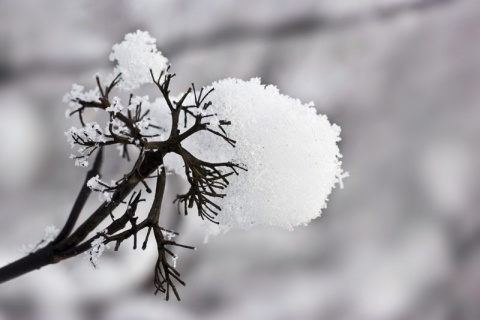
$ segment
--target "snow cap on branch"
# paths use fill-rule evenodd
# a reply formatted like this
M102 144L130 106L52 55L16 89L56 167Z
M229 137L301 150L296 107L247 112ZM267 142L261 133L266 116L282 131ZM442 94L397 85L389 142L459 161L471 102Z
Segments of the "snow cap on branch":
M340 139L340 127L330 123L325 115L318 115L312 103L306 104L282 94L272 85L263 85L257 77L248 81L233 79L225 79L212 84L213 92L207 97L212 103L210 111L216 114L218 119L232 121L226 129L229 137L237 141L234 149L219 137L206 132L199 132L187 139L184 144L185 148L202 160L217 162L231 161L245 165L248 171L229 177L230 184L224 192L228 195L216 202L222 209L216 219L220 224L220 229L239 228L247 229L255 225L278 226L291 230L295 226L304 225L320 215L334 186L346 176L341 167L341 156L337 143Z
M134 33L126 34L124 42L113 45L112 52L108 58L112 61L117 61L117 65L114 70L113 75L122 74L122 80L118 87L126 91L133 90L147 83L152 83L152 78L150 72L150 68L156 78L168 67L168 60L157 49L155 44L156 39L150 36L148 32L138 30Z

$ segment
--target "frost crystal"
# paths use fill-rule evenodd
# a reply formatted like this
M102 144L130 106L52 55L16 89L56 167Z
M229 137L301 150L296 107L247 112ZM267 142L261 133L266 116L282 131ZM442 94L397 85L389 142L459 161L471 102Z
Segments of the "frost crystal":
M79 156L71 155L70 158L75 160L75 166L88 167L88 162L87 160L91 153L91 151L87 152L87 150L95 149L98 144L106 141L103 132L100 127L98 123L94 122L85 124L83 128L77 128L72 126L65 134L67 138L67 142L71 145L72 149L76 145L80 144L89 145L86 147L81 145L78 149Z
M117 61L117 65L114 70L114 74L122 73L122 80L119 84L120 88L127 91L135 89L144 84L152 82L150 68L156 78L167 68L168 60L157 49L155 44L156 40L150 36L148 32L138 30L136 33L127 34L124 41L113 46L113 50L109 57L111 61Z
M97 101L99 98L99 91L97 87L84 93L84 87L77 84L73 84L71 91L65 94L62 100L63 102L68 103L69 107L66 111L65 115L67 118L71 116L69 115L81 107L80 103L77 101Z
M105 110L109 112L113 112L114 116L115 115L123 110L123 105L121 105L120 98L116 97L115 96L112 100L112 101L111 105L107 108Z
M166 237L168 241L169 241L176 237L178 235L175 232L167 230L162 230L162 232L164 236L165 237ZM163 166L162 167L163 169Z
M46 243L54 241L55 238L58 234L60 230L55 227L54 225L50 225L45 228L45 234L43 238L43 241L48 242Z
M312 104L302 104L300 101L281 94L275 86L261 84L260 79L256 78L249 81L234 79L223 80L213 84L214 91L208 97L212 104L212 112L217 114L218 119L231 121L231 125L226 127L229 137L237 141L236 147L232 148L220 138L206 132L198 132L184 142L185 148L201 159L213 162L233 161L245 165L249 171L228 178L231 182L225 191L226 197L217 201L222 209L217 218L223 230L233 227L247 229L256 225L279 226L290 230L295 226L304 225L320 215L334 186L341 181L345 174L341 168L341 156L337 143L340 139L340 127L330 123L325 115L318 115ZM218 123L214 120L211 125Z
M143 119L135 123L135 126L139 129L141 133L146 134L149 127L149 121L145 120L147 119Z
M24 253L31 253L41 248L45 247L49 243L55 240L60 231L60 230L55 227L54 225L50 225L45 228L44 232L45 232L43 237L40 241L35 244L22 245L21 251Z
M70 144L72 148L75 146L76 140L80 140L83 142L95 143L102 142L106 142L102 131L98 123L92 122L87 124L81 128L77 128L72 126L65 134L67 136L67 140ZM82 153L80 148L78 152Z
M110 202L112 199L112 195L114 191L114 188L110 186L101 180L100 181L99 175L97 175L88 180L87 185L91 190L99 192L99 200L103 202L103 201ZM113 180L112 185L115 183Z
M173 268L176 268L178 257L178 255L174 255L173 257L172 255Z
M99 259L100 257L103 253L105 249L109 249L110 247L109 245L104 243L106 239L102 236L100 236L92 242L91 247L89 251L85 253L94 269L98 269L100 260Z
M105 127L105 132L110 132L110 129L113 131L111 132L118 135L127 134L129 131L128 127L124 125L125 124L117 119L111 119L107 124L106 129Z
M82 167L88 167L89 163L87 159L87 157L83 156L76 156L72 154L70 155L70 159L74 159L75 161L75 166Z

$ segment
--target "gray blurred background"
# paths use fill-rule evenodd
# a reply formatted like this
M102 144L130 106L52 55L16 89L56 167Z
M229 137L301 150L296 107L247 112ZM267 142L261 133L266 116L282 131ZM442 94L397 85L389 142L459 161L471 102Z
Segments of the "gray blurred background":
M195 252L179 251L178 265L188 286L179 290L183 300L166 302L153 295L152 279L155 251L134 252L128 243L118 253L106 252L100 270L92 270L83 256L35 272L0 286L0 319L139 319L357 319L361 320L406 319L480 319L480 196L479 153L480 131L480 2L476 0L254 0L234 1L230 0L44 1L0 1L0 264L22 257L21 246L40 240L47 225L62 226L84 178L85 169L74 167L63 132L77 122L65 119L61 99L75 81L91 89L95 72L109 73L113 64L107 59L113 44L121 41L126 33L140 29L149 31L178 74L172 89L179 92L193 82L199 87L227 77L249 78L259 76L266 83L276 84L284 94L315 102L318 110L342 127L344 168L351 173L343 190L335 189L321 218L292 232L259 228L248 232L238 231L203 242L203 232L194 217L179 218L180 242L198 246ZM113 176L123 174L124 163L112 160L104 168ZM182 188L178 179L170 175L171 194ZM163 218L174 217L173 208L166 206ZM94 196L86 212L99 204Z

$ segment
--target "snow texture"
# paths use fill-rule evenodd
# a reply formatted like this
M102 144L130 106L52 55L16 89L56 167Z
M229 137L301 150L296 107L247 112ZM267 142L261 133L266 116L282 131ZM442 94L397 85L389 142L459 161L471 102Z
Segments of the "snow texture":
M211 162L233 161L246 166L248 171L229 177L230 184L225 191L226 197L216 202L223 208L217 219L221 230L226 230L232 227L247 229L256 225L277 226L292 230L294 226L304 225L320 215L334 186L346 176L341 167L341 156L337 143L340 139L340 127L330 123L325 115L317 115L313 103L305 104L280 93L274 85L262 85L259 78L249 80L227 79L213 83L213 91L208 98L213 104L208 110L216 114L217 119L231 121L231 125L226 127L229 137L237 141L234 149L219 137L207 132L199 132L185 141L184 147L198 157Z
M127 91L135 89L144 84L153 82L151 77L150 68L156 78L167 68L168 60L157 49L155 44L156 40L150 36L148 32L138 30L137 32L127 34L124 41L113 46L113 50L109 57L110 61L117 61L117 65L114 70L114 75L122 73L122 80L119 84L119 88Z

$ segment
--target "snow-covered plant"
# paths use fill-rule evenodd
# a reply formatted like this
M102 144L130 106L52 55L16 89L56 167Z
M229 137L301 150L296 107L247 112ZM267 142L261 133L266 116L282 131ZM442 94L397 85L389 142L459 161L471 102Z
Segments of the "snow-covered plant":
M99 257L111 242L116 251L124 240L132 238L136 250L139 231L146 230L141 246L144 250L153 237L158 251L154 282L156 292L163 292L168 301L171 292L179 299L176 283L184 284L176 267L177 255L173 253L171 247L193 248L171 240L176 233L158 225L166 183L166 171L178 173L188 182L189 188L185 194L178 195L179 212L196 214L212 226L207 232L223 232L232 228L248 229L257 225L282 227L291 230L296 226L304 225L321 214L332 190L347 175L342 171L338 144L340 127L330 123L325 115L318 115L312 103L305 104L280 93L274 85L263 85L258 77L247 81L236 79L225 79L199 89L193 85L183 93L174 96L170 91L170 84L175 75L171 73L168 61L156 48L155 41L147 32L138 31L127 35L122 43L114 45L110 60L118 62L113 72L104 80L96 74L96 87L88 91L76 83L63 99L68 104L67 117L78 116L80 127L71 127L65 134L69 143L77 151L71 156L77 166L86 167L92 165L84 184L63 229L45 245L28 256L0 269L0 283L48 264L55 263L85 252L94 267L98 265ZM128 160L135 155L130 172L121 175L110 183L102 182L100 173L104 148L117 147L122 157ZM92 191L97 192L102 203L83 223L75 227L84 204ZM146 96L139 96L130 91L151 84L159 91L159 97L153 100ZM85 122L84 118L90 110L102 111L106 116L106 123ZM138 204L147 200L141 196L146 192L154 195L147 214L141 215ZM95 231L107 221L109 225L101 231ZM90 159L96 153L93 165Z

